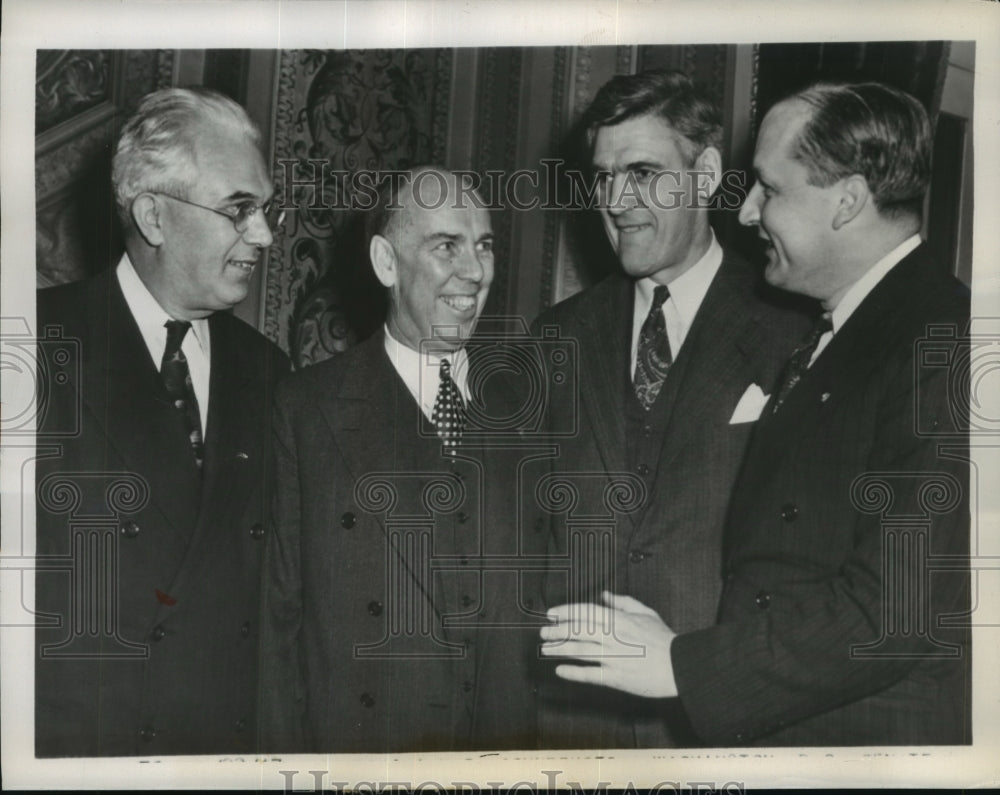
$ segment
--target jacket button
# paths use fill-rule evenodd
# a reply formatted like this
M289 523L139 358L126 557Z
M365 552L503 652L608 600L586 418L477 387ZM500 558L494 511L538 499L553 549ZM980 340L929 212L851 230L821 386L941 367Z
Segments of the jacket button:
M543 517L537 517L534 524L535 532L542 532L545 526L545 521Z
M461 603L463 607L468 607L472 605L472 598L468 595L463 595L461 598Z
M648 437L652 436L653 432L653 428L649 425L644 425L641 430L641 432L644 437Z
M259 540L263 538L265 533L264 526L260 523L255 523L250 530L250 536L255 540Z
M245 622L240 629L241 637L245 638L249 637L250 633L250 622Z
M629 560L633 563L639 563L643 561L646 556L644 552L638 551L633 551L629 553Z
M134 538L139 534L140 530L139 526L134 522L129 521L122 524L120 528L120 531L123 536L127 538Z
M771 599L770 594L765 591L759 591L754 600L756 605L762 610L768 609Z
M650 471L650 467L647 464L643 463L638 465L637 470L638 474L642 476L648 475Z
M352 512L349 511L342 514L340 521L343 528L350 529L354 527L356 523L356 515Z
M151 632L151 637L153 641L160 641L166 636L166 632L165 628L161 625L156 625Z
M368 611L371 616L376 617L380 616L383 611L383 605L380 601L373 600L368 603L367 608Z
M794 504L788 503L781 508L781 517L787 522L793 522L797 518L799 511L798 507Z
M375 700L373 696L369 693L366 692L362 694L360 699L362 704L367 708L372 708L375 704Z
M246 718L241 718L236 721L235 726L236 732L242 732L246 729L247 723Z
M139 736L142 741L147 743L152 741L156 736L156 731L151 727L147 726L139 729Z
M464 512L459 512L456 516L458 523L466 523L468 519L468 515Z
M473 688L473 683L469 680L465 680L462 684L462 690L465 692L470 692Z

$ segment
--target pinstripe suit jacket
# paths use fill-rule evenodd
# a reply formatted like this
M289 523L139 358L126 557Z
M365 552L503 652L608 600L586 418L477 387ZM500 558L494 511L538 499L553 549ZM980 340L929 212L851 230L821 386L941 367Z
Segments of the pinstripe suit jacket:
M577 410L578 433L558 438L558 453L550 463L552 473L565 475L578 495L574 510L546 516L551 529L547 604L565 601L568 580L573 577L578 598L598 599L601 588L627 594L658 611L669 625L689 631L713 624L722 587L721 556L723 522L732 486L754 423L729 424L736 405L749 386L757 383L766 394L807 323L802 314L777 306L762 294L761 277L742 259L727 251L658 397L666 406L662 445L646 476L627 470L625 405L631 389L630 356L634 282L619 273L550 309L535 321L536 328L553 327L578 346L578 405L550 405L552 415ZM674 747L695 742L676 699L655 703L603 689L551 681L546 689L550 697L542 711L543 744L549 747ZM599 566L573 559L574 527L596 526L609 528L613 537ZM607 500L609 481L632 482L644 479L641 503L623 507ZM564 423L564 418L549 419L552 428Z
M968 634L961 616L968 608L967 575L969 474L963 400L962 342L969 316L969 291L933 263L922 246L896 266L862 302L790 394L780 411L760 422L739 479L727 524L724 592L717 626L677 637L671 652L681 700L700 737L709 744L822 745L947 744L970 742Z

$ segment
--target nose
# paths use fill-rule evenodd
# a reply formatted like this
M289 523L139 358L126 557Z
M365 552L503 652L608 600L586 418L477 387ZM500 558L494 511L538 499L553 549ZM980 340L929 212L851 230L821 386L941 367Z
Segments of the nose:
M738 218L740 223L745 226L755 226L759 224L760 220L760 205L763 192L759 182L753 185L742 206Z
M481 283L486 275L487 268L492 268L492 252L480 252L473 246L465 250L455 261L455 271L457 276L466 281Z
M611 181L611 187L606 209L613 216L617 216L634 207L637 203L634 186L626 191L629 175L627 171L614 175Z
M262 248L268 248L273 242L273 235L265 217L264 211L258 208L251 217L247 228L243 234L244 239L248 244Z

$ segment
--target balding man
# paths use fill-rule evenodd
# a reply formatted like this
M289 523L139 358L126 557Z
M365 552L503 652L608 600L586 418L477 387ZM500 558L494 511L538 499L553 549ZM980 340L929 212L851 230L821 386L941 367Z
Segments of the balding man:
M275 428L278 486L266 571L263 656L264 746L268 751L351 752L404 752L523 747L532 743L533 694L526 672L533 636L517 628L516 579L482 571L477 561L491 554L516 554L512 499L500 453L469 441L469 417L477 411L507 417L512 411L479 406L475 359L466 349L494 279L493 236L489 214L454 174L435 168L421 168L386 183L368 220L370 261L389 297L385 329L343 355L295 374L279 391Z

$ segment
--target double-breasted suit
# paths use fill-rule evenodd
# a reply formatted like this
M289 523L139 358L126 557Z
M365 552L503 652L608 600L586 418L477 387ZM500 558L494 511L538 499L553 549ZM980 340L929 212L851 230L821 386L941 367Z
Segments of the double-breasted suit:
M630 348L634 294L634 280L618 274L546 311L535 323L536 329L553 326L578 345L578 432L558 438L558 453L551 463L553 473L564 473L579 495L574 513L551 511L550 569L545 590L549 606L565 601L600 601L601 589L631 596L657 611L671 627L689 631L714 623L722 583L721 547L724 518L734 480L754 423L733 415L748 388L768 395L781 366L804 327L803 316L760 295L760 275L736 255L726 252L652 409L645 413L633 395ZM674 747L696 741L676 700L647 701L600 688L551 681L542 714L544 745L571 747ZM574 557L573 550L586 545L587 513L604 518L592 548L608 550L589 563ZM606 500L611 480L631 496L613 505ZM552 413L566 412L567 405L551 405Z
M209 319L211 347L210 395L203 470L196 466L182 419L172 404L112 270L89 280L40 291L38 298L39 338L49 330L79 344L79 367L68 366L69 386L48 390L40 409L37 469L37 549L40 570L36 578L36 750L39 756L113 755L246 752L255 748L259 578L264 539L270 407L274 377L289 366L285 356L255 331L224 312Z
M758 427L735 491L726 533L725 580L718 626L681 635L673 641L672 660L680 698L700 738L708 744L827 745L944 744L970 742L968 610L969 470L967 447L968 377L968 290L932 262L922 246L890 270L853 312L773 416L768 408Z
M520 587L516 560L520 544L514 487L520 452L476 444L466 435L454 456L444 455L441 441L389 360L381 332L342 355L297 373L281 385L275 421L277 489L265 574L263 667L264 746L268 751L393 752L533 747L535 697L528 671L540 622L526 623L541 600ZM486 409L501 418L503 408Z

